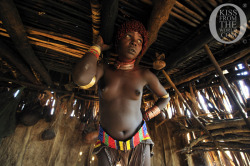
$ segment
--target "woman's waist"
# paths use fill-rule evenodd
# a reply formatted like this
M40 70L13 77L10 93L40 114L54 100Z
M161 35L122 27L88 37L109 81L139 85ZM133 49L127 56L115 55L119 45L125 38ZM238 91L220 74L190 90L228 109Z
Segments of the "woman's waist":
M103 119L103 116L100 120L100 124L104 131L113 138L117 140L122 140L122 141L127 139L134 135L137 131L141 126L142 120L142 116L138 116L137 118L133 117L129 119L125 118L121 118L113 119L111 118L107 119Z

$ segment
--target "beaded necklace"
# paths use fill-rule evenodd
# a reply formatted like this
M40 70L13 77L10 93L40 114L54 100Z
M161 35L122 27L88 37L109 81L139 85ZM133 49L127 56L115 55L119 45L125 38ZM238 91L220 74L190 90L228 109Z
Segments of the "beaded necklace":
M134 68L134 66L135 60L134 60L130 62L126 62L116 61L115 65L116 69L125 70L130 70Z

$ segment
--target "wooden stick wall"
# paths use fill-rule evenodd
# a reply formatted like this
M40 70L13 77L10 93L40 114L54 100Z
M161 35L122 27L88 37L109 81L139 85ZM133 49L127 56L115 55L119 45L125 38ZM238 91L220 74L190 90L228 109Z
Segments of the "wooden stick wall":
M200 90L196 90L194 86L190 84L190 88L189 92L182 93L182 94L198 117L203 123L209 131L215 140L223 150L230 157L231 161L226 158L214 145L207 135L202 131L198 123L192 119L191 113L187 109L182 101L175 95L172 96L169 104L166 109L167 117L177 123L180 128L176 127L175 136L181 135L183 140L185 140L184 146L178 151L183 154L192 154L192 157L187 157L188 160L200 160L196 154L203 155L205 162L209 165L212 163L216 165L236 165L240 162L244 163L248 163L249 159L249 154L248 154L250 146L250 131L247 127L243 119L240 118L239 110L234 109L232 101L222 86L210 87ZM241 100L246 112L250 110L246 107L247 102L247 97L242 92L242 87L237 85L239 85L239 81L232 82L232 86L239 99ZM155 125L158 127L164 123L160 123L160 125ZM245 83L248 81L241 81Z

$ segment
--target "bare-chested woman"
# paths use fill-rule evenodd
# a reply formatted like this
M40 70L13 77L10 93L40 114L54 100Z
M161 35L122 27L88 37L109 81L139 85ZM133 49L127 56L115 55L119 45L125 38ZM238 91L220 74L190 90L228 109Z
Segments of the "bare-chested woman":
M100 122L99 139L96 143L94 153L97 154L99 166L116 165L116 164L136 166L142 165L149 166L150 164L150 148L153 143L148 134L145 122L159 114L161 109L165 107L169 100L168 94L155 75L147 69L134 66L134 62L138 55L145 49L147 42L147 33L144 26L139 21L131 20L122 25L117 34L117 51L118 57L116 63L112 65L100 63L96 64L101 51L108 49L108 46L104 44L102 38L99 37L96 46L92 46L86 54L75 67L73 73L73 78L76 84L84 88L88 88L99 82L100 116ZM142 114L140 107L143 90L143 88L146 84L149 87L153 93L160 97L153 107L146 111Z

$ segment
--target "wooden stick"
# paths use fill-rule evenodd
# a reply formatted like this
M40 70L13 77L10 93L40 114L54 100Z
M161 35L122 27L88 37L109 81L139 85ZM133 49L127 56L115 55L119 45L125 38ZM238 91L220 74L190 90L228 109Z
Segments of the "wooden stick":
M116 19L118 14L118 7L119 1L117 0L103 0L102 3L101 21L101 28L100 33L103 38L105 44L111 44L114 32L115 22Z
M217 123L207 124L206 127L208 130L213 130L223 128L238 127L243 126L245 123L243 119L237 119L235 120L225 120L219 123ZM250 118L247 119L250 120ZM231 123L228 123L229 122Z
M244 148L249 149L250 147L249 143L248 145L247 145L239 143L236 143L232 142L234 143L224 142L219 142L219 143L221 147L230 149L231 148L239 148L246 149ZM213 148L213 143L211 142L204 142L206 143L202 143L198 145L197 146L197 147L206 148ZM194 148L196 148L195 146Z
M205 7L209 12L213 10L212 9L206 2L207 1L202 1L194 0L197 1L200 3L201 3L201 5Z
M62 47L58 47L58 44L57 46L53 46L54 44L53 42L53 45L52 45L41 42L30 41L30 43L35 45L51 49L65 54L70 55L74 57L76 57L80 58L84 55L80 53L84 53L85 52L80 52L80 51L68 48L66 46Z
M57 34L56 32L55 35L51 35L55 33L53 32L49 31L43 32L43 30L36 29L29 27L27 29L28 34L31 35L37 35L42 36L55 40L63 42L69 44L80 47L80 48L87 49L85 50L89 49L90 46L86 44L83 44L83 41L79 39L71 37L72 36L66 36L62 34ZM71 38L71 40L69 39L66 38ZM79 41L74 41L74 40L78 40ZM52 34L47 34L50 33ZM61 37L62 36L64 37Z
M218 5L216 1L214 0L208 0L209 3L214 7L216 7Z
M99 34L101 22L101 5L98 0L90 0L91 9L92 13L92 24L93 40L93 44L96 43L97 38Z
M214 66L211 64L208 65L203 67L204 68L200 68L197 70L195 70L180 77L175 78L175 82L173 82L177 85L179 85L181 84L192 80L206 74L206 73L211 72L215 70ZM219 63L220 67L222 67L231 63L235 62L235 61L240 59L244 57L248 54L250 53L250 49L249 48L245 48L243 49L235 50L228 54L226 59L220 60ZM167 89L171 87L170 85L165 85L164 87Z
M187 14L175 7L173 7L173 11L177 12L178 13L192 21L198 24L200 24L200 21L199 21Z
M173 103L177 112L177 115L180 116L182 115L180 109L179 104L178 95L176 92L174 99L173 100L174 102Z
M203 10L193 2L190 0L184 0L192 6L198 11L205 17L207 16L205 12L201 11Z
M48 90L55 91L59 93L67 93L65 94L69 93L72 94L72 92L56 89L47 87L48 86L39 85L41 86L37 85L36 85L29 83L21 81L19 81L7 78L1 77L0 76L0 81L11 82L24 86L28 88L29 88L37 90ZM81 93L80 95L82 96L82 97L78 97L79 99L92 101L94 100L98 100L99 98L98 96L92 95L86 95ZM82 98L85 97L87 98ZM91 99L88 98L93 98Z
M29 34L38 35L39 35L50 38L54 40L58 40L58 41L73 45L79 47L76 49L68 48L67 46L60 44L43 40L38 39L30 36L26 36L29 37L27 38L34 41L30 41L30 43L36 45L54 50L62 53L70 55L76 57L80 58L85 54L87 50L90 46L71 40L60 37L55 36L51 35L41 32L29 29L28 32ZM0 35L8 37L10 36L8 34L0 33ZM3 30L5 30L4 28ZM82 48L84 49L81 49Z
M249 135L245 136L239 135L241 136L231 137L233 136L227 137L215 138L215 140L223 140L223 142L230 142L243 141L241 140L246 141L250 141ZM210 137L204 135L194 140L191 140L193 141L189 144L189 148L191 148L196 145L203 140L207 139L208 138ZM223 135L227 133L233 133L231 132L227 132L219 131L221 132L216 131L218 132L213 133L215 132L211 133L212 137L213 136ZM247 132L249 133L250 131L248 130Z
M191 113L194 118L198 123L204 131L209 137L213 142L216 147L217 148L224 154L229 161L231 161L230 157L229 157L219 145L218 142L214 140L214 139L210 133L205 126L204 126L193 112L191 108L189 106L186 101L181 94L172 81L168 75L163 69L162 71L165 76L167 80L178 95L186 106Z
M194 23L185 18L184 18L181 16L172 11L170 14L171 15L176 18L188 24L189 25L194 26L192 27L197 27L197 24Z
M35 84L39 84L35 77L34 76L28 68L28 67L24 65L24 64L18 56L9 48L0 40L0 55L5 57L14 64L25 77L31 82Z
M172 71L170 70L178 66L185 62L188 57L195 55L196 52L201 49L204 45L212 40L213 40L213 38L210 32L209 28L207 28L203 30L197 35L196 35L188 41L189 42L182 46L177 47L179 48L177 49L168 56L167 56L165 61L166 61L169 70L168 72Z
M8 62L4 60L0 57L1 67L3 65L7 67L11 72L14 78L17 79L17 72Z
M224 75L218 63L214 57L212 53L207 44L204 47L208 55L210 60L211 60L214 65L214 66L220 77L225 87L229 93L231 97L237 106L240 111L241 115L245 121L245 122L250 129L250 124L249 120L248 120L244 109L241 105L237 98L233 92L228 81Z
M250 130L246 128L242 128L245 126L241 125L239 125L234 127L237 127L235 128L230 127L226 128L222 127L224 126L218 127L218 125L216 129L211 129L213 130L208 129L212 134L212 136L221 135L229 134L242 135L248 135L250 134ZM183 134L189 132L202 132L199 129L195 128L186 128L177 132L179 133L177 134ZM230 123L229 121L228 123Z
M170 13L176 1L177 0L155 0L154 3L153 9L151 13L151 15L149 19L148 25L149 39L148 44L144 52L137 58L136 65L138 65L143 55L151 45L152 44L156 41L158 34L159 31L162 25L168 20L169 16Z
M201 21L203 21L203 18L199 15L193 11L181 4L180 2L176 1L176 4L175 5L179 8L181 9L195 18Z
M196 98L194 98L187 92L185 93L186 95L193 104L195 109L198 113L199 116L203 111L199 109L199 107L195 99Z
M2 21L11 37L17 49L26 61L29 64L35 69L36 69L47 84L47 85L51 85L52 81L48 72L44 67L35 54L33 50L28 41L25 30L22 23L21 19L14 3L12 0L1 0L0 3L0 9L1 7L0 13Z

